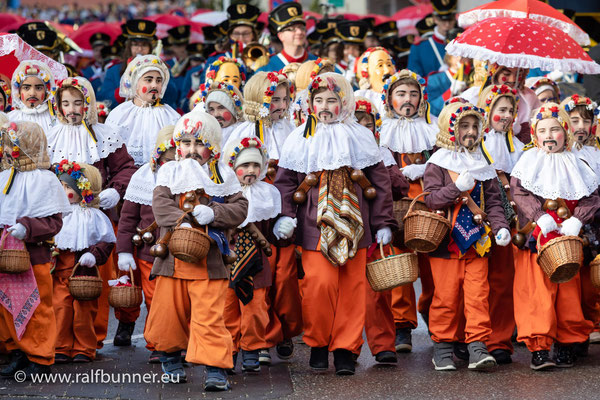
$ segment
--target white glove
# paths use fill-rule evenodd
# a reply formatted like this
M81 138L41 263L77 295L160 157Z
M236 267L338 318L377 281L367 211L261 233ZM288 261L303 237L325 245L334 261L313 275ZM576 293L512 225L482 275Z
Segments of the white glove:
M277 239L286 239L290 238L293 234L294 230L297 226L297 218L292 218L288 216L281 216L275 223L273 231Z
M578 219L574 217L571 217L562 222L560 229L560 234L567 236L578 236L582 227L582 222Z
M376 239L377 243L381 243L384 245L386 245L390 243L392 238L392 232L390 228L388 227L384 227L386 228L379 229L376 233Z
M184 224L183 222L180 226L180 227L187 228L192 228L191 224L187 223L186 221Z
M137 267L132 253L118 253L118 268L120 271L124 271L128 272L130 268L135 271Z
M550 232L558 230L558 226L556 222L552 216L548 214L544 214L536 221L537 227L538 225L543 235L545 236Z
M9 233L15 238L19 240L23 240L27 234L27 230L25 226L20 223L18 223L8 228L7 231Z
M209 207L205 205L199 205L195 206L192 214L196 220L200 225L207 225L214 221L215 216L213 210Z
M117 205L120 200L120 196L118 192L113 188L108 188L99 193L100 207L104 209L112 209Z
M501 228L495 238L496 240L496 244L503 247L507 246L510 242L511 240L511 236L509 230L505 228Z
M89 268L90 268L96 265L96 260L95 256L91 253L90 252L86 252L80 257L79 262L80 264Z
M426 168L426 164L411 164L401 169L402 174L408 179L412 181L416 180L422 177L423 177Z
M456 187L462 192L463 191L467 191L474 187L475 183L475 181L473 177L469 171L464 171L459 174L459 175L455 182Z

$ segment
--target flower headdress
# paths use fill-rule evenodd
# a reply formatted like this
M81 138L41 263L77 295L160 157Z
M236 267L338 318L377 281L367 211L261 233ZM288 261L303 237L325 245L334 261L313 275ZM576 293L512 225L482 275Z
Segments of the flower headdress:
M198 103L200 102L205 103L205 107L207 106L206 101L208 94L214 91L222 91L231 98L235 107L236 113L236 119L239 120L242 114L242 109L243 101L242 96L238 89L234 86L230 84L223 82L211 82L213 83L208 85L204 83L200 85L200 95L196 102Z
M575 94L570 97L566 98L560 105L567 113L569 113L579 106L582 106L589 111L590 111L593 116L591 128L591 135L588 144L593 144L590 142L595 142L596 146L600 147L600 138L596 138L597 129L599 121L600 108L599 108L597 103L588 97L577 95L579 94Z
M169 140L161 143L156 147L152 156L150 160L152 171L156 171L158 166L158 162L162 154L163 154L168 150L177 146L172 137Z
M556 119L564 130L565 134L566 150L571 150L574 139L569 116L565 110L555 103L549 102L544 105L533 112L533 116L531 119L531 135L533 143L536 147L538 145L536 135L536 128L538 123L542 120L550 118Z
M246 138L241 139L240 143L236 145L233 149L225 149L229 151L227 154L227 162L230 168L234 168L235 162L238 156L244 149L251 148L255 148L259 150L261 154L264 161L267 161L269 158L265 147L262 142L258 138L254 137L250 138L246 137ZM261 170L264 169L265 165L261 165Z
M554 91L557 100L559 100L561 96L561 92L559 87L557 83L553 80L545 77L533 77L526 79L525 84L531 89L538 95L544 91L550 89Z
M419 87L421 92L421 96L417 111L418 117L425 117L427 123L431 123L430 108L428 101L428 96L426 88L426 80L414 72L407 69L404 69L395 73L389 78L385 82L381 96L382 101L388 117L393 118L395 113L390 103L391 92L396 82L402 79L409 79L414 80Z
M33 60L28 60L26 61L22 61L13 73L11 81L12 91L13 92L18 94L23 83L28 77L36 77L41 80L44 85L46 93L46 100L48 103L48 107L52 113L52 106L50 100L51 93L55 83L52 73L48 66L39 61ZM12 102L17 108L23 108L25 107L18 95L13 97Z
M133 99L136 95L137 84L140 78L146 73L150 71L156 71L160 73L163 80L162 89L159 98L163 98L170 78L169 69L159 57L152 55L141 55L136 57L130 62L121 78L119 92L120 96L128 100ZM161 105L160 101L156 101L155 106L159 106Z
M220 68L224 63L232 63L236 65L240 73L241 83L240 87L244 87L246 80L246 69L244 63L235 58L229 58L221 56L209 66L206 75L206 83L211 84L216 79L216 75Z
M90 180L83 174L84 170L77 162L70 162L67 160L62 160L60 163L55 165L55 173L59 178L64 174L66 174L75 181L76 186L82 198L81 203L82 206L89 206L93 202L95 198Z
M493 82L497 74L503 69L508 67L503 66L496 63L489 63L485 66L488 72L488 75L485 82L481 87L482 90L484 88ZM516 87L518 89L523 88L526 79L529 72L529 68L520 68L519 73L517 78ZM504 82L500 82L499 84L504 84Z
M319 75L312 80L308 87L308 116L304 132L304 137L307 138L313 136L316 128L317 120L313 108L313 97L316 91L320 88L325 88L333 93L340 99L341 105L341 110L337 120L339 122L344 121L354 114L355 106L354 93L350 84L343 76L337 73L328 72L324 74Z
M505 97L510 99L514 106L513 121L517 114L519 98L517 94L517 90L505 85L490 85L483 90L479 97L478 106L484 109L486 116L486 125L485 129L486 133L491 125L491 114L495 104L500 98ZM506 136L507 146L511 153L515 151L512 121Z
M82 94L84 103L83 112L84 113L82 123L85 124L88 131L95 141L95 135L90 130L88 126L97 123L98 114L96 108L96 102L94 90L90 82L85 78L77 76L79 77L69 77L58 82L56 87L52 90L52 104L58 119L63 123L69 123L61 111L62 92L68 88L73 88L77 90Z
M375 106L367 99L363 97L356 97L355 106L355 112L364 112L372 115L374 119L375 127L375 137L378 142L379 140L380 133L382 122L381 117Z
M265 90L263 98L263 102L259 112L260 117L264 118L270 115L270 106L272 97L279 83L279 78L277 74L272 72L267 73L267 78L270 82L270 86Z
M10 122L3 130L9 138L11 146L10 153L8 153L14 160L20 157L19 139L17 135L17 126L15 122ZM2 160L4 154L4 150L3 135L0 131L0 160Z

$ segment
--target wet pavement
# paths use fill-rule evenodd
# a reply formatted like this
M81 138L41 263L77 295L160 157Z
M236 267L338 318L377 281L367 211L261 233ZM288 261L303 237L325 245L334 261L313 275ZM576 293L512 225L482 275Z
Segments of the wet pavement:
M11 379L0 379L0 398L115 399L231 399L355 399L462 399L600 399L600 382L598 378L600 355L600 345L591 345L589 357L579 360L574 368L535 372L529 368L530 355L525 347L516 346L512 364L498 367L488 372L467 371L467 362L458 360L456 372L436 372L431 362L432 346L423 323L413 333L413 353L400 354L397 366L378 366L365 344L358 360L356 376L335 377L332 356L330 356L330 370L324 373L313 373L308 366L309 349L298 336L295 340L295 354L290 362L280 361L272 350L273 364L257 374L241 374L239 361L236 375L230 377L232 391L221 393L207 393L203 392L204 370L202 366L187 367L188 383L175 385L160 383L161 366L147 364L148 355L142 335L142 323L137 324L132 347L124 348L113 347L111 340L116 330L116 322L111 315L108 341L93 364L54 366L53 371L58 378L73 380L78 373L79 383L18 383ZM156 373L155 383L143 383L144 373L149 382L151 373ZM119 383L102 383L113 378L120 379ZM137 379L136 383L127 383L126 379ZM143 321L144 313L138 321ZM86 383L93 379L95 383Z

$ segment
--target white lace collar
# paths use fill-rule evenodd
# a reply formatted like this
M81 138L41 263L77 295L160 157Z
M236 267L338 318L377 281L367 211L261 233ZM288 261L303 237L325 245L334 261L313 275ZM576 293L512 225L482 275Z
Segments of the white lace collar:
M55 243L58 249L62 250L77 251L87 250L92 246L102 242L109 243L115 243L116 239L112 223L106 214L97 208L89 207L83 207L78 204L70 204L71 213L63 217L63 225L60 232L55 237Z
M397 164L394 158L392 153L389 149L382 147L380 147L380 152L382 159L384 163L384 166L389 167Z
M127 187L124 199L134 203L150 206L152 205L153 191L156 184L156 175L152 170L149 163L142 166L133 174Z
M48 147L49 156L52 163L58 163L64 159L71 161L93 164L101 159L105 158L122 147L123 143L118 132L123 130L117 127L109 126L100 123L92 125L90 131L82 124L77 125L65 124L59 122L52 127L47 133ZM97 141L92 138L92 131Z
M289 135L295 128L293 124L287 119L282 119L274 122L271 127L264 126L263 132L264 138L264 143L267 149L269 159L280 159L281 150L285 141ZM238 126L229 136L228 141L238 140L247 137L256 137L255 123L249 121L245 121Z
M274 218L281 212L281 195L277 188L273 185L263 181L257 181L250 185L242 185L242 191L244 195L249 201L247 218L239 227L243 227L250 223L257 222Z
M483 181L497 178L496 170L488 164L479 148L473 152L469 152L464 150L458 151L449 150L444 148L440 148L431 156L427 162L459 174L465 171L469 171L475 180Z
M208 164L202 165L195 160L190 159L179 161L172 161L162 165L158 171L156 181L156 186L164 186L169 188L174 195L183 193L199 189L203 189L209 196L226 197L242 191L242 188L233 170L221 162L218 165L219 172L224 183L218 184L211 180Z
M488 152L494 161L492 165L496 170L500 170L510 174L514 166L519 159L523 152L523 143L515 137L513 137L514 150L511 154L508 147L506 133L498 132L491 128L489 131L485 133L484 140L485 146Z
M512 171L512 176L520 179L522 186L529 191L545 199L551 199L578 200L591 194L598 188L598 180L595 173L590 166L572 152L568 151L557 153L548 153L536 147L524 152Z
M580 148L573 147L572 152L578 157L582 159L588 163L592 168L595 172L598 178L600 184L600 150L597 146L585 145Z
M48 110L47 104L43 102L43 104L34 109L17 109L10 111L7 115L10 121L16 122L17 121L23 121L34 122L41 126L45 133L47 133L55 122ZM43 107L45 104L45 108Z
M44 101L37 106L33 108L30 108L23 105L22 107L16 108L12 111L18 111L24 114L32 115L35 114L41 114L47 112L48 112L49 117L50 115L48 101Z
M121 104L111 111L106 121L106 125L121 126L125 128L122 138L127 147L127 150L134 160L135 165L140 166L149 162L155 146L157 136L160 129L167 125L175 124L180 117L180 115L168 105L162 105L155 107L142 107L136 106L131 100Z
M70 206L62 185L54 173L48 170L43 170L37 169L32 171L18 172L14 175L14 180L7 196L0 191L0 226L10 226L15 224L17 219L23 217L41 218L60 213L66 214L70 212ZM5 188L9 180L11 173L11 169L0 172L0 190Z
M222 133L221 148L223 149L228 141L232 133L240 126L242 122L237 122L225 128L222 128Z
M402 118L385 118L382 123L380 139L380 145L389 149L394 152L402 154L411 153L419 153L428 150L432 150L435 144L438 131L437 118L432 117L432 121L429 125L423 117L418 117L414 119Z
M351 167L355 169L362 169L376 164L381 161L381 154L372 132L358 123L352 116L343 122L328 124L318 123L313 136L305 138L304 134L305 124L303 124L290 133L282 148L280 160L278 166L301 173L306 173L328 170L335 170L345 166Z

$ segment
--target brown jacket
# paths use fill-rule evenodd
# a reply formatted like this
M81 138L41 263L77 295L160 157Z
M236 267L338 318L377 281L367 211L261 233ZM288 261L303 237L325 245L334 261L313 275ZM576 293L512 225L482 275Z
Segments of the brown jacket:
M100 171L102 178L102 185L103 189L110 188L114 188L119 194L123 198L132 175L136 172L137 168L134 164L133 160L127 151L125 144L121 148L110 154L105 158L101 159L93 164Z
M26 217L19 218L16 222L22 224L28 230L24 239L27 251L29 252L32 265L43 264L51 261L51 254L50 247L45 241L51 239L60 232L63 224L62 218L62 214L58 213L47 217L38 218Z
M158 238L158 229L152 232L155 240L149 244L144 243L139 247L135 247L132 242L132 238L137 232L137 228L144 229L151 225L155 219L151 206L136 203L124 200L120 215L118 227L116 249L117 253L129 253L134 254L134 249L137 249L137 257L145 261L154 262L154 257L150 255L149 250Z
M247 215L248 201L241 192L225 198L223 204L203 198L199 201L214 210L214 220L209 227L225 231L236 227L244 221ZM173 195L168 187L158 186L153 191L153 212L160 230L161 239L169 230L175 228L177 220L185 213L179 207L180 195ZM207 266L209 279L228 279L229 272L224 263L220 252L216 244L212 244L207 259ZM155 276L174 276L174 258L170 253L163 259L155 258L151 274ZM188 214L183 222L192 223L194 217Z
M409 190L410 184L401 172L398 165L387 166L386 168L388 171L390 177L392 190L392 196L394 201L398 201L407 196Z

